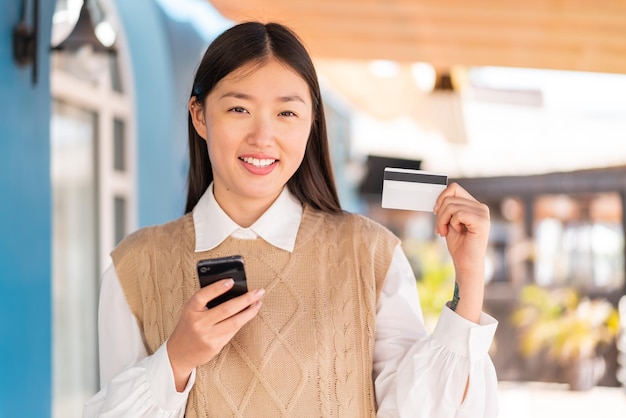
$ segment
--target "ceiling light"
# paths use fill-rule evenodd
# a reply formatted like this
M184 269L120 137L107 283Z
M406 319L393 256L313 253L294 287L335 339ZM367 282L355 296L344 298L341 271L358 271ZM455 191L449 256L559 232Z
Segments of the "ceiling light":
M423 62L419 62L411 65L411 72L416 83L419 89L425 92L429 92L433 90L435 86L437 76L434 68L431 64Z
M400 69L398 63L394 61L384 60L375 60L370 63L369 67L372 74L380 78L392 78L396 77L399 73Z

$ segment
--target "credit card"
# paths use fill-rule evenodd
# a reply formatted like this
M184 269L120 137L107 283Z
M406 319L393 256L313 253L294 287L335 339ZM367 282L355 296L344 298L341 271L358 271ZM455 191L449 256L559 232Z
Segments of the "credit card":
M382 197L382 208L432 212L439 194L447 187L447 175L432 173L421 170L395 168L387 167L384 171L384 175Z

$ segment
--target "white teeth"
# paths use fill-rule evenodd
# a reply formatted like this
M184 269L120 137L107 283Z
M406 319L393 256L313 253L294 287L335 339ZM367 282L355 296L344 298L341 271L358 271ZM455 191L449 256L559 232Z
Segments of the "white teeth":
M269 166L277 161L278 160L272 159L259 159L248 157L243 157L242 160L257 167L265 167Z

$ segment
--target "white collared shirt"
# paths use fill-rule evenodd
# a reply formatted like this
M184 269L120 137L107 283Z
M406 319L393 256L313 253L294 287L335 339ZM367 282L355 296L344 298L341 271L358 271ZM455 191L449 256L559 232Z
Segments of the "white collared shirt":
M497 417L497 376L488 353L498 322L483 312L480 324L474 324L445 307L431 336L424 327L414 274L402 248L397 246L378 303L376 315L376 335L372 368L378 407L377 417L486 417ZM176 391L165 342L153 355L148 355L142 333L127 303L112 264L103 274L99 308L99 337L101 390L86 403L83 417L183 417L189 392L195 381L195 370L192 374L184 391L180 393ZM302 206L286 188L268 210L250 228L242 228L229 218L216 201L210 186L193 210L193 218L196 235L196 252L213 249L230 236L243 239L262 238L270 244L289 252L293 251L303 212ZM461 402L469 375L470 383L466 399Z
M270 244L285 251L292 252L294 247L303 212L301 204L285 187L276 200L254 224L248 228L242 228L231 219L222 209L214 198L212 184L203 195L192 212L196 237L196 244L195 251L200 252L210 250L218 246L229 236L242 239L252 239L261 238Z

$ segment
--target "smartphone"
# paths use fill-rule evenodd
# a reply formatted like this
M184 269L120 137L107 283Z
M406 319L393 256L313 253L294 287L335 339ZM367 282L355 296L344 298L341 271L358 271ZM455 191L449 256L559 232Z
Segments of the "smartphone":
M197 271L201 288L217 281L227 278L231 278L235 281L233 287L227 292L208 302L207 307L210 309L228 300L246 293L248 291L243 259L240 255L231 256L211 259L200 260L197 264Z

